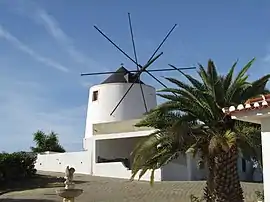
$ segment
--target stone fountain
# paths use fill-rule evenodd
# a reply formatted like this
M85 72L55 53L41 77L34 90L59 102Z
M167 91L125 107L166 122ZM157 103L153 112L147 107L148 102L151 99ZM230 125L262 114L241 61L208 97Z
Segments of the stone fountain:
M80 196L83 192L83 190L81 189L76 189L75 187L75 183L73 181L73 177L75 170L72 166L70 169L68 165L66 168L65 175L65 179L66 179L64 183L65 184L65 188L60 189L56 190L57 195L58 195L63 198L63 202L74 202L76 197Z

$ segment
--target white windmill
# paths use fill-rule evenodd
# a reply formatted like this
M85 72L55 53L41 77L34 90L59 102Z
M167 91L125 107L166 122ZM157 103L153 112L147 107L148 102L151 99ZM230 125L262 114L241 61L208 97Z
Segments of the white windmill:
M192 69L196 67L178 68L172 65L170 68L148 70L149 66L157 60L163 53L156 55L159 50L175 28L177 24L173 26L161 42L148 60L145 65L141 66L138 62L135 44L131 22L130 13L128 13L129 26L130 30L132 43L133 47L134 59L125 52L96 26L93 27L103 36L123 54L135 64L137 68L134 70L127 70L123 65L115 71L107 72L85 73L80 75L82 76L111 74L108 78L99 84L91 87L89 91L89 100L88 104L85 137L85 141L93 136L94 131L93 126L94 124L103 123L123 121L137 118L141 118L144 114L157 105L155 88L142 82L140 78L142 73L146 73L154 79L164 87L168 87L151 73L151 72L183 70ZM85 143L85 149L92 146L86 146L89 144Z

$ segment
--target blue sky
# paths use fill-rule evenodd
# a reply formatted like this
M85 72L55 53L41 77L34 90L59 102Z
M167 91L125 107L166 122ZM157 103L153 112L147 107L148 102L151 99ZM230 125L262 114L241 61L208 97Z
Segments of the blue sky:
M101 0L97 1L89 0L66 1L62 0L55 1L7 0L0 0L0 129L1 133L0 150L8 152L22 150L27 150L32 144L32 133L39 129L46 131L54 130L60 134L60 141L68 151L81 150L84 133L86 109L88 99L88 88L92 85L102 81L105 76L91 77L80 77L80 73L85 72L113 70L119 67L120 63L124 63L127 68L133 69L136 67L105 40L92 26L96 25L99 27L129 53L133 53L129 34L127 13L131 11L139 60L143 65L170 28L177 22L178 26L162 49L164 55L150 68L165 68L169 62L180 67L185 67L195 65L199 63L205 64L210 57L214 60L220 72L226 72L233 62L239 58L239 68L254 57L258 58L250 72L251 78L257 78L269 72L270 56L270 28L268 20L270 19L270 2L265 0L257 1L215 1L211 0L201 1L180 1L176 0L166 1L148 0L126 1L122 0L108 1ZM162 88L156 82L147 76L143 76L144 80L157 88ZM180 76L174 73L156 74L162 80L161 76Z

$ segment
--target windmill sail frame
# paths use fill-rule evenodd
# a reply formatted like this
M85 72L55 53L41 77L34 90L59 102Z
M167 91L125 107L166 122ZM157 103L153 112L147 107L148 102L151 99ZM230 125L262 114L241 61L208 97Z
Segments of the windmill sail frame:
M124 55L136 65L137 69L137 70L133 71L129 71L129 73L134 72L134 77L133 81L125 93L116 105L110 114L110 115L114 115L113 114L128 94L134 85L140 81L140 77L142 73L146 73L164 87L167 88L167 86L153 75L153 74L149 72L160 71L173 71L175 70L181 72L179 73L183 73L182 70L193 69L195 69L195 67L180 68L176 68L175 66L169 64L169 66L173 68L167 69L163 69L147 70L151 64L155 62L163 53L163 52L160 53L156 56L157 53L162 46L174 30L176 28L177 24L176 24L172 27L164 38L154 51L153 53L148 60L144 66L143 64L143 66L138 63L138 59L136 49L133 31L131 20L131 16L129 12L128 14L128 18L130 33L131 38L134 57L135 59L131 57L124 51L113 41L103 32L96 26L93 27L106 39L116 48ZM141 92L144 105L145 109L145 112L148 112L147 106L141 82L139 82ZM99 75L104 74L115 73L117 72L97 72L95 73L89 73L81 74L81 76L92 75ZM129 83L128 80L127 83Z

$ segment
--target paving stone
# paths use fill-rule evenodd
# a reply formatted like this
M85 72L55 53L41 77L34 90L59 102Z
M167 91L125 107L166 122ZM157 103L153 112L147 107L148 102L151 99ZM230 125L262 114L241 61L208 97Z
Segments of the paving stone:
M148 202L190 202L189 198L191 194L198 196L202 196L205 182L201 181L185 182L156 182L152 188L148 182L135 181L131 182L128 180L98 177L87 175L75 175L74 179L80 181L86 181L83 183L75 185L77 188L81 188L85 191L81 196L77 198L76 202ZM39 189L16 192L11 192L0 196L0 202L17 202L21 201L36 202L40 201L49 202L59 202L63 200L54 193L57 188L48 188L44 189ZM245 198L247 202L254 202L256 198L254 192L258 190L262 191L264 186L260 183L241 183L245 194ZM63 173L56 173L43 172L41 173L55 176L63 176Z

